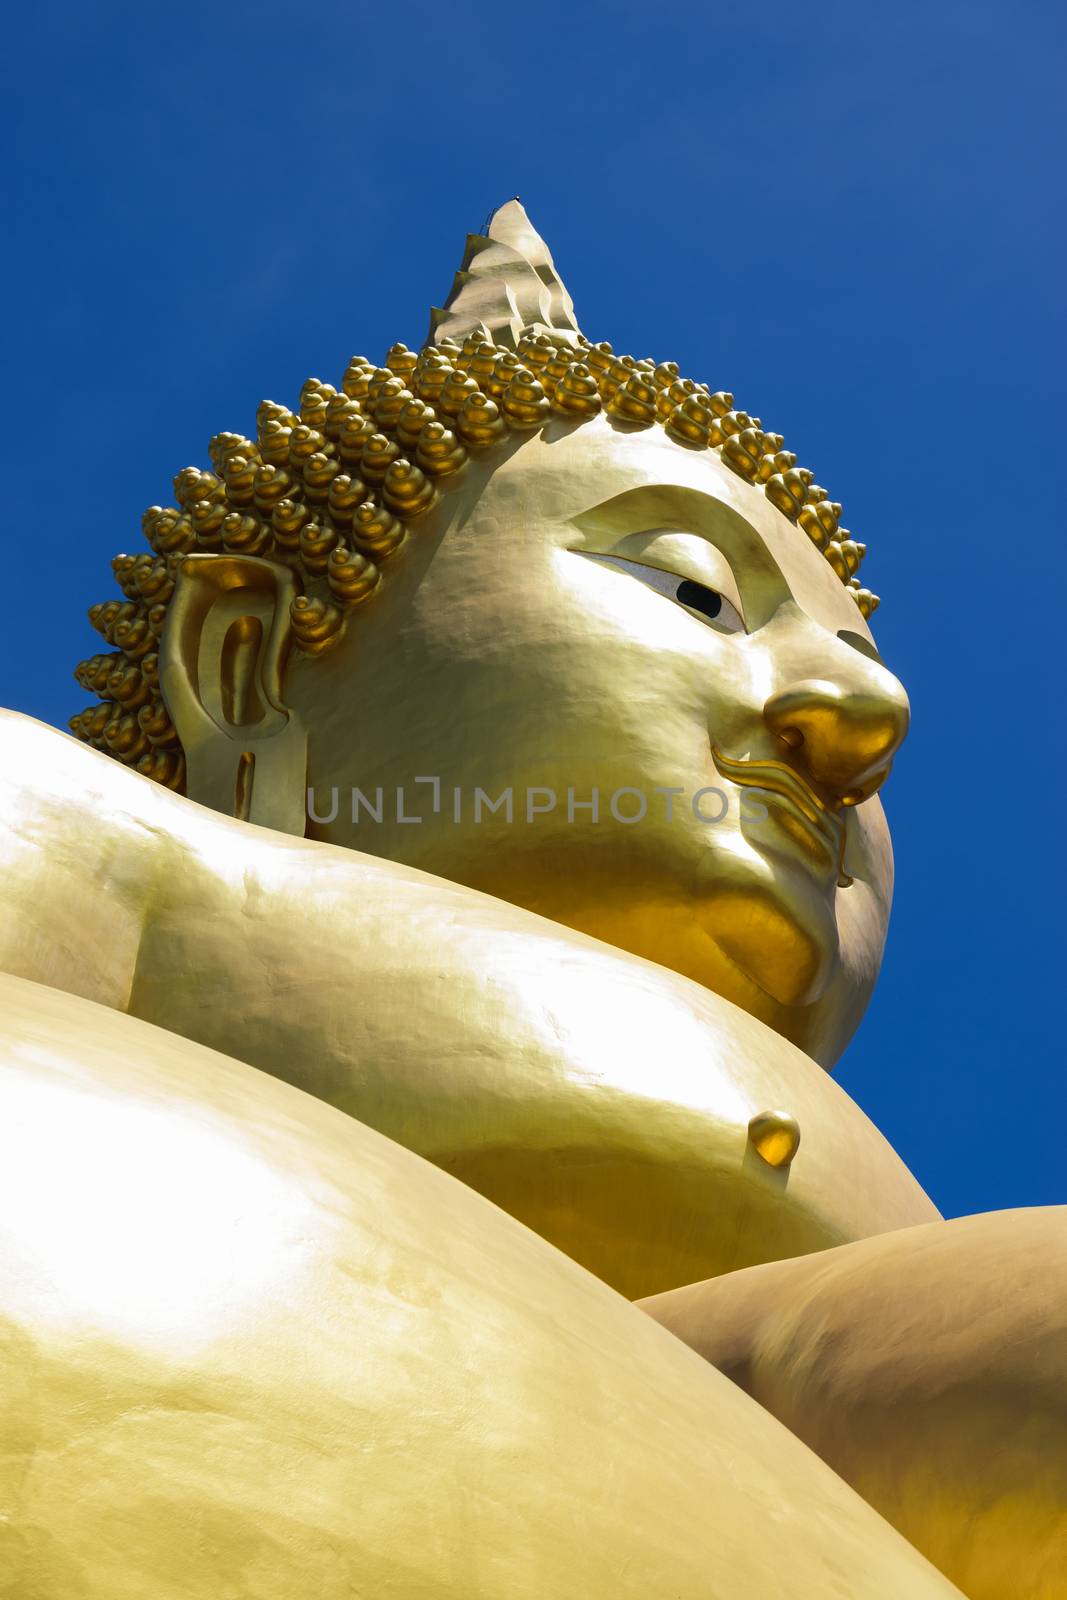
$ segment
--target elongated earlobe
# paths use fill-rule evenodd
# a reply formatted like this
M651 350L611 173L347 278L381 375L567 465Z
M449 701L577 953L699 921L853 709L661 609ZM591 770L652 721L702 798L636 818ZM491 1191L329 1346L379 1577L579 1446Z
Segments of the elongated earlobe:
M305 834L307 732L282 699L283 678L291 637L290 606L298 591L291 569L267 560L244 556L191 554L181 565L160 648L161 693L185 752L188 797L231 816L298 836Z

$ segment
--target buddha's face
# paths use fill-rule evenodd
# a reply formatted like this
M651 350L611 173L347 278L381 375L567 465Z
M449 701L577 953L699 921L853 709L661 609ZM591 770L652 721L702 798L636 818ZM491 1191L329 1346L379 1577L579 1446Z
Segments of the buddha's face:
M908 726L907 697L880 660L859 609L808 537L708 451L687 451L656 428L635 435L601 419L575 427L557 424L491 463L470 463L466 479L411 536L380 593L355 616L342 643L325 657L291 667L285 695L307 725L313 810L320 819L308 831L330 841L405 862L506 899L692 977L758 1015L827 1063L835 1059L861 1016L879 965L891 895L891 849L877 789Z

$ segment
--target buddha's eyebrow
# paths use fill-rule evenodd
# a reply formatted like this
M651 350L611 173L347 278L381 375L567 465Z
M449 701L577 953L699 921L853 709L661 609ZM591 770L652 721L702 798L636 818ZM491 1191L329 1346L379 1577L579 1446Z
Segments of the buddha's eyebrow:
M619 538L644 530L686 533L702 538L719 549L736 568L739 563L786 587L784 576L758 531L743 514L719 498L677 483L643 484L632 487L581 512L570 521L589 537L609 535Z

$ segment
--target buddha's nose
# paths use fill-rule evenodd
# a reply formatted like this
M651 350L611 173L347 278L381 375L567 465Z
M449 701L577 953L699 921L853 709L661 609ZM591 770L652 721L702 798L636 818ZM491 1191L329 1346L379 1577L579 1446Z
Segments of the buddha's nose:
M836 639L829 648L832 653L844 651L839 670L822 677L790 682L768 699L764 707L765 722L788 751L786 759L810 778L833 804L854 805L874 794L889 773L893 757L907 733L910 713L906 694L900 682L878 662L867 659Z

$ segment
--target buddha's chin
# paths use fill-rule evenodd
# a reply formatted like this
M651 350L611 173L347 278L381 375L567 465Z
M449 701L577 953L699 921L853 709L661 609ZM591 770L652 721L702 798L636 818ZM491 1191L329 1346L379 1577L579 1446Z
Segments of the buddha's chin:
M808 1007L822 998L831 981L840 951L833 890L819 883L806 869L775 862L773 868L761 857L751 863L751 870L709 883L702 900L701 918L705 934L734 967L779 1006Z
M833 884L792 853L762 853L743 840L728 850L702 850L697 862L687 853L666 862L661 854L621 860L617 851L595 858L555 849L508 856L502 871L502 857L488 853L450 859L444 871L448 877L591 936L692 979L792 1038L804 1033L799 1018L828 990L838 964L839 948Z

